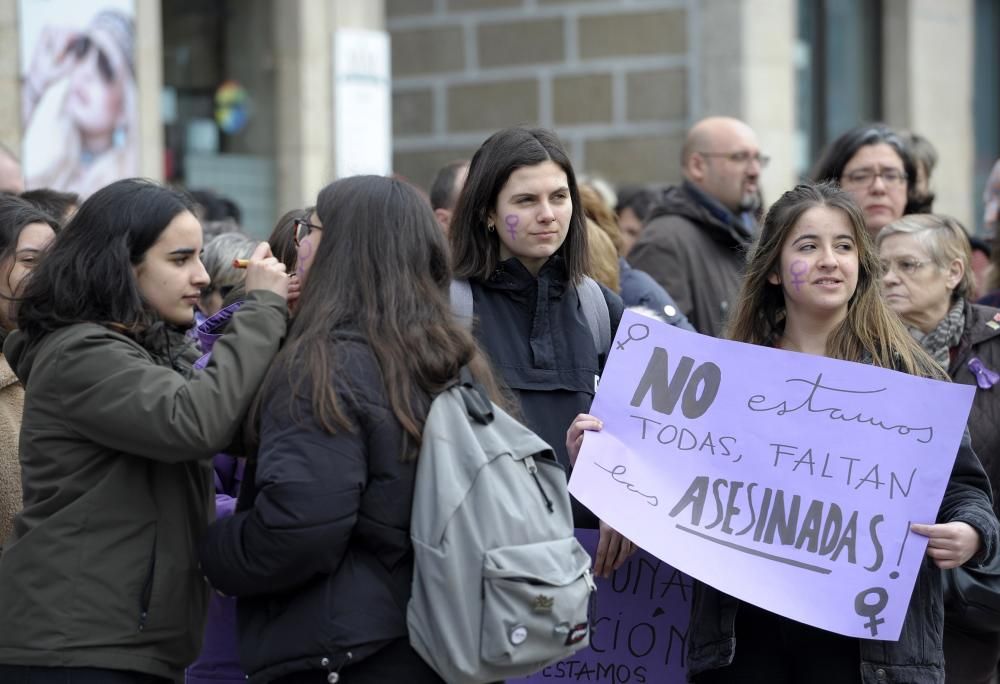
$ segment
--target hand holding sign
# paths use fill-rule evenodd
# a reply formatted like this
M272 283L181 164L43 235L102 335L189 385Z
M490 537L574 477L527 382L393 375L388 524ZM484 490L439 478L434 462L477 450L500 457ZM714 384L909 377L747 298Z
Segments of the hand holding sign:
M579 451L582 446L585 431L600 431L603 427L603 423L597 418L588 414L578 414L571 425L567 432L566 445L571 466L575 465Z
M960 521L954 521L949 523L930 525L912 523L911 530L916 533L930 538L926 554L934 560L937 566L943 569L955 568L964 564L978 552L981 546L980 534L970 524Z

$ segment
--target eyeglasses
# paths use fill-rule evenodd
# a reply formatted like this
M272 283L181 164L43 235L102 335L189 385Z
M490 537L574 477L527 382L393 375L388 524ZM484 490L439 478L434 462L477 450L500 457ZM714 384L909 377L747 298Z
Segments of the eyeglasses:
M80 36L71 41L67 49L78 61L83 59L87 55L92 45L97 51L97 62L98 70L105 83L110 85L115 79L116 73L105 51L98 46L88 36Z
M906 173L897 169L885 169L879 172L869 168L865 169L860 169L843 175L843 186L864 187L868 187L874 182L875 178L881 178L886 186L898 186L904 184L908 177Z
M309 223L307 219L303 218L298 218L293 221L295 228L294 239L296 246L315 230L322 230L322 226Z
M932 262L928 261L921 261L903 257L889 261L882 260L880 263L884 274L888 274L891 270L899 274L910 276L914 275L920 268Z
M703 157L717 157L724 158L734 163L747 165L750 161L756 161L763 168L767 167L771 159L768 155L746 151L740 151L736 152L720 153L699 152Z

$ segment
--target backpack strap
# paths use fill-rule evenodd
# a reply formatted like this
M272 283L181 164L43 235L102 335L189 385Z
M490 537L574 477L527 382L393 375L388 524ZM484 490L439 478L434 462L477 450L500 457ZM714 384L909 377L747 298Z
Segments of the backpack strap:
M484 390L476 381L468 365L461 368L458 386L465 406L466 412L473 420L486 426L494 420L493 405Z
M595 343L599 346L598 353L605 354L611 347L610 311L602 290L598 283L590 277L585 276L576 289L579 300ZM450 285L450 301L452 311L462 326L468 329L472 328L474 305L471 286L468 280L453 280Z
M472 328L474 304L471 286L468 280L452 280L450 287L450 301L452 311L462 326L469 330L473 329Z
M607 353L611 346L610 317L610 311L602 290L599 284L590 277L585 276L577 287L577 292L582 308L595 342L599 345L598 354L602 355Z

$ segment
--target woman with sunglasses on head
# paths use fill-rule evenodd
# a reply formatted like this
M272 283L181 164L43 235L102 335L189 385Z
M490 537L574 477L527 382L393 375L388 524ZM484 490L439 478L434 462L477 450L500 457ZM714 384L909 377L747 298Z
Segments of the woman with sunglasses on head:
M22 119L25 123L24 147L31 152L23 160L27 188L46 187L75 192L85 197L112 181L138 173L138 117L135 75L135 27L134 18L116 9L98 12L85 30L70 30L49 23L40 33L29 68L25 71L22 92Z
M285 333L287 276L264 243L254 252L247 270L248 299L232 320L232 332L216 342L211 363L201 372L190 373L194 356L183 331L193 323L195 305L208 277L200 261L201 229L187 197L147 181L126 179L103 188L83 203L68 229L60 234L18 298L17 329L6 338L4 354L26 388L20 444L24 504L0 559L0 682L119 684L177 681L200 648L208 590L196 560L196 544L211 518L213 496L210 458L230 443Z
M930 538L898 642L851 638L806 625L738 600L704 584L696 582L688 641L688 678L699 684L746 682L774 684L880 684L887 682L940 684L944 681L942 584L940 569L990 562L997 550L1000 531L991 507L988 479L971 448L967 432L960 446L936 521L910 525L912 531ZM948 377L917 345L881 297L879 259L866 232L864 216L850 196L831 184L801 185L786 193L770 208L751 254L737 307L729 324L728 337L738 341L877 366L944 381Z
M254 478L246 477L240 499L251 506L213 524L202 547L202 567L217 590L239 597L241 661L251 682L383 684L441 682L409 644L406 615L414 563L409 527L421 434L432 398L458 378L463 365L490 387L490 374L470 334L451 317L448 298L450 275L446 242L427 202L406 182L375 176L357 176L336 181L320 192L315 210L299 227L299 274L305 285L289 338L266 379L260 398L259 450Z
M15 327L14 304L26 277L34 270L47 246L55 236L59 224L54 219L19 197L0 195L0 344ZM18 453L18 442L24 399L24 388L4 357L0 353L0 552L12 529L14 516L22 506L22 491Z

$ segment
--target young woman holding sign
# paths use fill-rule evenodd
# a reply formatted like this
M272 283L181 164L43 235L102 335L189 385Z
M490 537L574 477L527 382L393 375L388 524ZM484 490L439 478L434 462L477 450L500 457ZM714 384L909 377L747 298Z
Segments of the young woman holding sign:
M998 524L991 507L988 481L965 435L935 524L912 524L912 531L928 537L927 557L918 578L899 642L860 640L811 627L741 602L707 585L696 583L689 637L688 677L698 683L745 682L835 684L897 682L944 683L942 588L939 569L989 561L998 542ZM801 185L786 193L771 207L750 258L738 305L730 323L729 336L735 340L874 365L941 380L947 377L916 344L878 294L881 270L860 209L848 195L831 185Z

